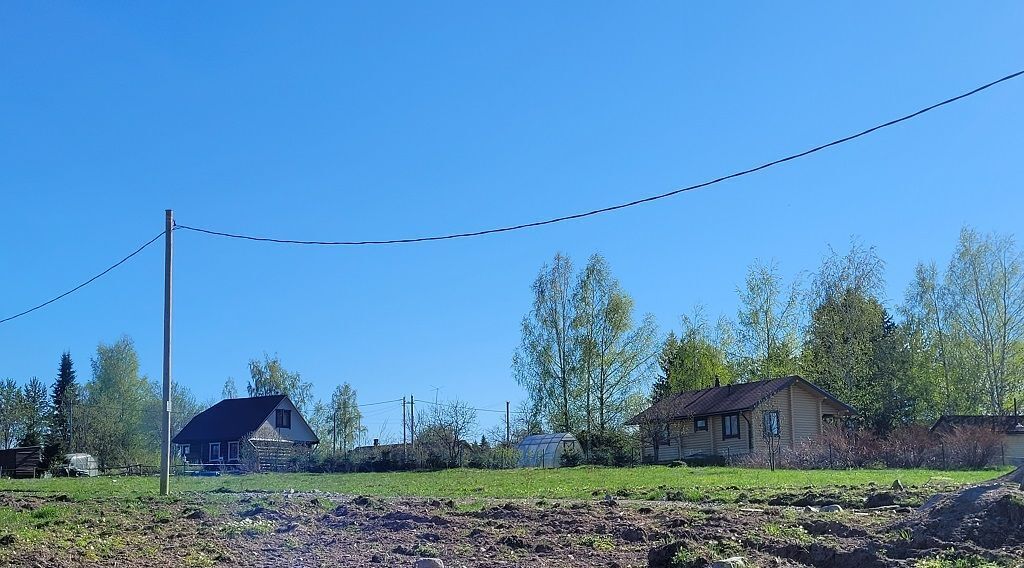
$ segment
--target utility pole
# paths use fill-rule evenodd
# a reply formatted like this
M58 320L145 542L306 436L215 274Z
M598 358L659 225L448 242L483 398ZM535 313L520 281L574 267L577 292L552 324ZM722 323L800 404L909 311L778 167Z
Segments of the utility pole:
M332 420L333 424L332 429L332 455L336 455L337 451L337 407L335 407L332 414Z
M406 408L406 397L403 396L402 403L402 410L403 414L402 418L403 438L403 460L407 461L408 457L407 444L407 431Z
M412 446L413 451L415 452L416 443L415 436L415 427L414 404L414 396L410 394L410 434Z
M510 433L510 401L506 401L506 445L510 445L511 438Z
M163 346L163 397L161 463L160 486L160 494L166 496L169 491L169 477L171 461L171 413L172 409L171 394L171 326L172 288L172 258L173 246L172 242L173 226L173 211L169 209L165 211L165 272Z

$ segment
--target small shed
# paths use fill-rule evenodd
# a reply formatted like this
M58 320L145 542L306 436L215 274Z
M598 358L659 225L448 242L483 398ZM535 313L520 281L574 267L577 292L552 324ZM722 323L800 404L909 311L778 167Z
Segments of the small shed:
M35 477L42 472L42 448L38 446L29 446L0 450L0 476L19 478L30 478Z
M518 467L560 467L562 456L565 452L579 451L578 440L570 433L554 433L552 434L540 434L528 436L521 441L517 447L520 453Z

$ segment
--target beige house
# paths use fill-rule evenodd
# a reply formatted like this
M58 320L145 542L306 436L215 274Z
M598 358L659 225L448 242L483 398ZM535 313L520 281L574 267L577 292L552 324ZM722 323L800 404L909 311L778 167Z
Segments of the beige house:
M854 409L798 375L761 381L734 384L678 393L665 397L627 422L640 427L644 442L644 462L665 463L687 458L718 456L729 458L766 450L770 441L775 449L786 450L801 442L821 435L825 423L856 413Z
M958 427L977 427L990 428L994 431L1003 434L1001 454L996 460L1008 465L1024 465L1024 417L1015 415L1009 416L962 415L949 415L941 417L931 429L934 433L943 434L947 433Z

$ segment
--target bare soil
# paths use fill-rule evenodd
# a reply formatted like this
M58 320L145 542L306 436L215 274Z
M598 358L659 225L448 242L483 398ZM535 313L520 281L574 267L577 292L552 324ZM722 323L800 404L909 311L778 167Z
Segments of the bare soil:
M21 531L0 525L0 565L13 566L410 566L420 557L440 557L447 566L585 566L626 567L652 566L697 567L728 556L742 556L753 566L875 567L912 566L925 559L965 566L992 563L1014 567L1024 555L1024 495L1019 485L995 482L932 498L919 508L907 506L922 497L912 492L877 491L855 498L806 492L755 498L742 505L718 505L681 502L619 501L603 497L588 501L462 500L363 497L321 493L241 493L197 494L172 500L103 498L73 501L63 496L38 496L0 493L0 507L34 520ZM815 512L808 507L845 501L846 510L840 513ZM866 509L866 502L885 504Z

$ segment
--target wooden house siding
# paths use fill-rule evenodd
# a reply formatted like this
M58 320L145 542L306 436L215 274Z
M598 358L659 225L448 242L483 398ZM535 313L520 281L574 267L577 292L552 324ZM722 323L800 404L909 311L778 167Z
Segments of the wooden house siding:
M829 399L813 387L802 381L797 381L775 393L750 410L739 412L739 437L725 439L723 429L723 415L708 416L708 430L695 432L694 418L678 419L670 423L671 439L659 446L657 462L666 462L698 456L717 455L727 457L736 457L765 450L764 426L765 414L772 411L778 411L779 427L779 447L784 450L792 448L802 441L821 436L823 423L822 414L847 415L849 410ZM644 457L653 461L654 452L649 439L644 442ZM1024 459L1024 434L1019 437L1022 459Z
M1005 458L1005 463L1009 465L1024 465L1024 435L1018 434L1005 435L1003 446L1003 450Z
M822 397L808 389L803 387L791 388L793 396L793 421L794 439L799 440L816 437L821 433L821 416L819 410Z

